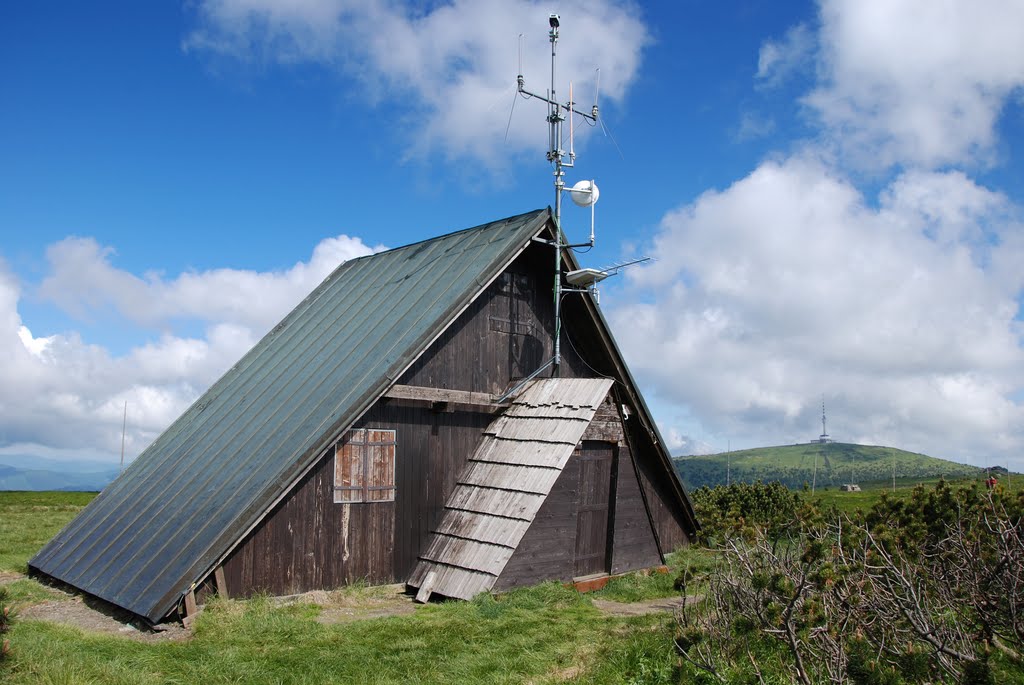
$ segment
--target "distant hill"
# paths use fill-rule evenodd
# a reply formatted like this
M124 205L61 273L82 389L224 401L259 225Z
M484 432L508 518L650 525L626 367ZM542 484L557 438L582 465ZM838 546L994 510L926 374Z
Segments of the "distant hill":
M676 457L672 460L688 488L726 484L728 468L732 482L779 481L788 487L795 489L813 481L817 462L816 488L829 487L851 482L864 482L891 479L895 460L897 478L932 478L940 476L971 476L979 474L983 469L889 447L859 445L843 443L811 443L751 449L707 455Z
M39 491L100 491L118 475L118 470L110 470L94 472L55 471L43 469L29 469L0 464L0 490Z

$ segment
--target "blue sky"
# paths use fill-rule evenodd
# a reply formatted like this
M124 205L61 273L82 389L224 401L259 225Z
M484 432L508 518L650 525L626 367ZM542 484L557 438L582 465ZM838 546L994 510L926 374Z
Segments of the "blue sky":
M341 260L547 205L552 201L543 107L518 99L505 140L522 32L527 87L543 92L548 82L547 15L560 12L559 94L572 78L577 101L589 105L601 67L601 113L614 139L580 125L573 180L595 177L603 192L597 208L598 247L583 258L596 267L642 253L659 259L603 286L602 304L675 452L793 442L817 437L823 395L836 439L892 445L970 462L1024 464L1020 295L1024 51L1013 30L1024 16L1020 2L936 3L918 0L629 4L603 0L587 6L517 0L416 4L330 0L196 0L185 3L19 3L0 13L0 453L116 460L122 407L128 402L130 459ZM586 233L587 213L566 209L567 230Z

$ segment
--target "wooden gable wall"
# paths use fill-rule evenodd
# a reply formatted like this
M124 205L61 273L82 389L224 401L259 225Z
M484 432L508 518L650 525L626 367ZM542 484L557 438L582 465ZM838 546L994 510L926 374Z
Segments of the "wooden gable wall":
M493 417L493 410L479 406L434 407L421 402L381 398L353 427L396 430L395 501L336 505L333 500L334 457L331 449L256 529L229 556L223 565L228 595L235 596L264 592L279 595L336 587L356 581L383 583L405 581L440 514L461 470ZM458 318L398 380L397 384L500 394L515 380L528 375L553 356L553 306L551 290L551 247L534 243ZM657 545L638 533L651 524L639 521L649 510L663 552L686 543L685 518L653 457L653 441L635 417L625 422L623 446L618 459L620 502L615 534L624 543L613 550L612 571L619 572L660 563ZM612 364L600 347L600 337L576 296L565 298L563 330L561 377L584 377L616 374ZM568 481L555 487L572 488ZM551 507L560 506L553 496Z
M376 403L353 427L396 430L396 496L394 502L339 504L333 502L334 457L331 449L265 521L230 555L224 566L228 592L231 596L266 592L279 595L338 586L358 580L379 583L404 581L455 485L455 480L494 414L489 408L461 405L441 409L419 402L384 398ZM530 374L553 355L553 306L550 277L551 247L532 244L430 347L398 380L398 384L499 394L514 380ZM563 357L561 375L569 378L590 375L571 349Z

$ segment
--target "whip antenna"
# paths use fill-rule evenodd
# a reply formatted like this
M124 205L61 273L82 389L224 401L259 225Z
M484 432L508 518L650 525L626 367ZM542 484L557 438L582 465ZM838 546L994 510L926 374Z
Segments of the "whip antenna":
M569 118L569 153L570 161L574 161L575 157L574 146L574 127L571 107L573 104L573 85L570 80L569 89L569 105L570 109Z

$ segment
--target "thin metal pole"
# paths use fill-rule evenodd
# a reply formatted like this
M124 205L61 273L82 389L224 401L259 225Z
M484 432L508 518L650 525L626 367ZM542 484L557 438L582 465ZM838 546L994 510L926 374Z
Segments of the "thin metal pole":
M562 156L560 134L560 106L557 101L556 90L556 46L558 38L558 25L553 25L550 29L549 36L551 47L551 63L550 110L549 119L551 148L549 152L550 159L555 165L555 210L554 214L555 232L554 306L554 340L553 375L558 376L560 364L561 296L561 270L562 236L560 217L561 213L561 196L563 183Z
M814 463L812 475L812 496L815 492L816 484L816 475L818 459L818 453L823 448L818 448L820 449L815 451L814 459Z
M560 224L561 204L561 191L564 184L562 177L564 173L562 169L561 130L561 105L557 102L556 87L556 48L558 37L558 26L552 26L549 33L551 48L551 75L550 100L551 112L549 116L551 131L551 150L552 160L555 164L555 212L556 222Z
M892 483L892 488L894 494L896 490L896 452L897 451L893 450L893 460Z
M126 422L127 400L124 403L123 419L122 432L121 453L120 460L120 469L119 473L123 472L124 464L125 435L126 429Z

